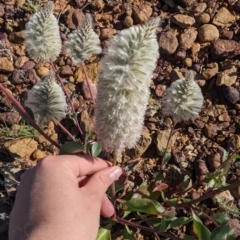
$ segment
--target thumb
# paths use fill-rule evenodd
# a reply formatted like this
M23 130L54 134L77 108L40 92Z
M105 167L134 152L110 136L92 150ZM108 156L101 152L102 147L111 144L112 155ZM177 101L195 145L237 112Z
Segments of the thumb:
M109 167L99 171L92 175L85 185L84 186L84 187L89 194L98 195L98 197L103 197L108 188L114 181L118 180L122 173L122 169L119 167L115 166L113 167Z

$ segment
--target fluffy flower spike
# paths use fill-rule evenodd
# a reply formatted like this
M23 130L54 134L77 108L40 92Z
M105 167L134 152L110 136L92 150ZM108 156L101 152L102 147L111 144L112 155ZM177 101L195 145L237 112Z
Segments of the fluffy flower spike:
M114 37L100 62L99 82L97 88L97 94L95 110L96 116L96 129L98 140L106 151L111 152L119 153L125 148L131 148L135 146L140 137L149 96L149 88L152 74L155 68L156 62L159 56L158 45L156 37L156 30L160 22L160 17L151 19L143 25L134 26L128 29L122 31Z
M60 54L62 45L57 18L53 15L54 9L54 3L50 0L46 5L46 6L36 13L31 17L26 25L26 31L25 35L26 49L30 57L36 61L48 62L51 60L55 60L58 56Z
M162 111L164 115L169 115L173 116L175 123L188 120L197 118L199 114L203 105L203 96L200 88L198 84L194 81L195 76L195 72L190 70L186 74L185 78L177 80L171 84L171 85L166 91L166 95L162 98L163 107L163 111Z
M68 54L71 55L74 65L78 65L88 58L91 54L97 54L101 53L102 50L100 46L100 41L98 35L94 32L93 27L93 22L92 17L90 14L86 14L83 22L81 27L79 29L75 30L70 34L69 33L68 38L64 45Z
M66 100L64 93L61 87L56 83L55 76L52 71L49 75L45 76L43 80L34 86L28 93L28 97L25 103L25 106L29 107L32 111L34 115L36 121L40 126L50 121L59 121L64 118L65 118L68 106Z

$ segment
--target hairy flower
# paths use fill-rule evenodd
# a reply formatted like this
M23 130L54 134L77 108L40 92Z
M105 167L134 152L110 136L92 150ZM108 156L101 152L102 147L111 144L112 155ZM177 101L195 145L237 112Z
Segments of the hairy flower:
M72 61L73 59L74 64L78 65L88 58L91 54L97 54L101 53L102 50L100 46L100 41L98 35L94 32L93 27L93 22L92 18L90 14L86 14L83 22L81 27L79 29L75 30L70 34L69 33L68 38L64 45L68 54L72 56Z
M60 54L62 45L57 18L53 15L54 9L54 3L50 0L46 5L46 6L36 13L31 17L26 25L26 31L25 35L26 49L30 57L36 61L42 61L47 62L51 60L55 60L58 55Z
M97 95L95 111L96 113L96 129L98 140L106 151L119 153L125 148L131 148L135 146L141 134L145 111L147 106L149 95L149 86L151 81L151 77L156 64L157 58L159 57L158 44L156 37L156 30L161 19L158 17L150 20L144 24L132 27L122 31L114 37L100 62L99 82L97 88Z
M50 121L59 121L65 117L68 107L64 93L62 89L56 82L54 73L51 72L49 75L45 76L43 80L37 84L28 92L28 96L26 101L25 106L30 108L34 115L35 121L40 125L41 125Z
M200 111L203 105L203 96L200 88L198 84L194 81L195 73L192 71L188 71L185 78L177 80L171 84L171 85L166 91L166 95L162 98L163 107L163 111L162 111L164 115L169 115L173 116L175 122L179 122L197 118Z

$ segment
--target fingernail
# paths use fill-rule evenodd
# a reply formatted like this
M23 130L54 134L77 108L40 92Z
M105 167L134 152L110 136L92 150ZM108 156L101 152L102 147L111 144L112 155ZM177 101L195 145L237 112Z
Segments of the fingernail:
M122 172L121 168L117 168L113 169L113 170L110 174L111 179L114 181L118 180L122 173Z

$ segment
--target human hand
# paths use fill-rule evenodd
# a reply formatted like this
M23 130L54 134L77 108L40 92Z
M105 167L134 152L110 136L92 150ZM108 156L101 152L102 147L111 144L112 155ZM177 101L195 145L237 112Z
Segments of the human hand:
M105 194L106 190L114 181L118 179L122 172L121 168L117 167L111 167L109 162L96 158L72 155L66 155L64 156L50 156L43 159L34 167L26 171L22 176L20 186L17 193L14 206L10 216L9 240L69 240L95 240L97 235L100 213L105 217L109 217L114 214L114 210L113 206Z

